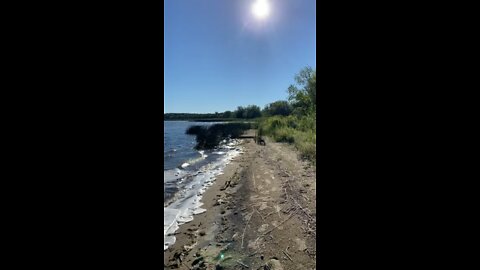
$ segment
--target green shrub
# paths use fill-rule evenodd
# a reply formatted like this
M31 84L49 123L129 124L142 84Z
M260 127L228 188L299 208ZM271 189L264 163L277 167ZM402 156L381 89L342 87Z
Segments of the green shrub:
M251 128L251 123L224 123L222 124L215 124L207 127L205 126L192 126L187 129L186 134L192 135L196 135L197 144L195 147L197 150L202 149L211 149L217 146L223 139L232 138L238 138L245 131Z
M302 158L310 160L315 163L316 155L316 122L315 116L305 116L301 117L290 115L292 116L275 116L259 120L258 125L258 136L268 136L277 142L283 142L293 144L299 152L301 157Z
M295 136L294 138L295 130L292 129L287 127L282 127L282 128L275 130L273 134L272 134L275 140L275 141L280 142L294 143L295 141Z

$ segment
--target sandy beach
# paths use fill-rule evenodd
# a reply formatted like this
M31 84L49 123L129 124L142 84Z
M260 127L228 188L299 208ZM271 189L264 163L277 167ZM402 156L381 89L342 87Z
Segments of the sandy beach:
M298 154L292 146L273 142L266 138L266 146L258 145L251 139L243 139L241 145L244 152L227 165L223 174L218 176L216 181L203 195L202 201L207 211L195 216L194 220L181 226L176 233L176 242L164 254L164 269L316 269L316 211L315 207L316 197L316 176L315 167L306 162L298 159Z

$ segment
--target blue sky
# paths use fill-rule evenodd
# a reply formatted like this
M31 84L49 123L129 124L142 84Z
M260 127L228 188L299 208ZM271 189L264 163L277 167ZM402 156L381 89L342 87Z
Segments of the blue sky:
M261 19L256 18L251 11L252 4L258 0L165 0L164 18L164 112L206 113L233 110L238 106L254 104L262 107L271 102L287 98L287 87L294 82L294 75L302 68L306 66L316 67L316 0L269 0L271 12L268 17Z

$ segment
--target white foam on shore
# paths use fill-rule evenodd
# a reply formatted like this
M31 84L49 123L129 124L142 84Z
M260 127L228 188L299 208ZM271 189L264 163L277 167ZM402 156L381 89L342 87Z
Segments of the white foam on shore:
M208 157L209 156L205 154L204 151L205 150L200 150L202 151L197 151L202 155L200 156L204 159Z
M165 171L164 172L164 183L173 182L171 181L176 181L181 178L187 175L187 172L178 168L177 168Z
M201 173L197 173L193 178L183 189L179 198L166 207L164 207L164 250L175 243L176 239L174 234L182 224L192 221L195 215L203 213L207 210L200 207L204 204L200 202L202 195L207 189L215 181L217 176L223 174L223 171L226 165L230 163L232 159L239 155L242 151L227 151L224 156L217 161L206 165L200 169ZM236 139L226 145L229 149L238 148L238 142Z

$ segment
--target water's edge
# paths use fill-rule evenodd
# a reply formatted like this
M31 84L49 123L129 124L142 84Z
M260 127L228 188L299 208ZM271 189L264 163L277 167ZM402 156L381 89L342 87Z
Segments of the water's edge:
M174 235L181 225L192 221L196 215L204 212L208 210L200 207L204 204L201 201L202 195L214 182L217 176L222 174L226 166L243 151L239 144L240 140L231 140L222 148L226 150L218 160L203 166L194 174L187 177L181 177L179 181L185 181L185 185L172 202L168 202L167 206L164 203L164 250L175 243L176 239Z

